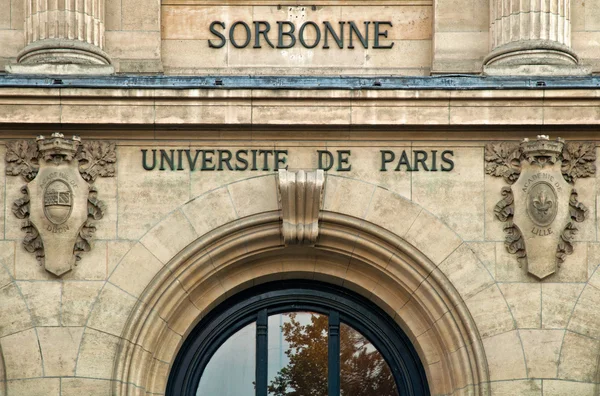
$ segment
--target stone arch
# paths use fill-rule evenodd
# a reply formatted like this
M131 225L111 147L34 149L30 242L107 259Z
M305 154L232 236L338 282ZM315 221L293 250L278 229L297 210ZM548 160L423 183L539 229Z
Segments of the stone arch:
M191 201L156 225L139 243L165 264L145 288L125 324L121 337L113 374L115 395L131 395L149 392L160 394L164 392L170 366L183 340L203 316L221 301L244 288L271 280L289 278L310 278L343 285L373 300L396 320L413 342L424 364L433 394L463 394L485 395L489 393L489 377L486 358L479 331L465 301L483 290L496 291L508 311L489 273L455 234L439 220L415 204L384 189L356 180L329 176L326 183L324 209L321 213L319 236L315 247L286 247L281 234L281 212L277 203L274 175L243 180L235 187L228 186L212 191L199 202ZM253 194L260 184L262 192L268 189L276 196L261 195L261 201L238 192L246 190ZM208 224L206 232L195 231L190 236L185 230L191 224ZM192 211L187 205L209 206L205 212L195 212L201 219L189 218ZM360 192L354 202L348 202L349 191ZM213 209L217 206L223 218L218 222ZM178 240L171 245L167 242L176 236Z

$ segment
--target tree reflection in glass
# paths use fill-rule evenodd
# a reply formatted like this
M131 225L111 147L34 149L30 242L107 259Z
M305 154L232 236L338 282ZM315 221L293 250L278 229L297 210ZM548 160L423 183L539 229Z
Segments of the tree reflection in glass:
M269 379L268 394L276 396L327 396L328 317L314 313L304 312L295 312L284 314L269 316Z
M340 353L341 375L341 385L340 396L398 396L398 391L391 370L381 354L364 336L353 328L343 323L340 325Z
M324 396L328 395L327 377L328 355L328 317L319 314L303 312L269 316L269 395L278 396ZM340 338L341 396L399 396L391 370L380 352L360 333L351 327L342 323L340 327Z

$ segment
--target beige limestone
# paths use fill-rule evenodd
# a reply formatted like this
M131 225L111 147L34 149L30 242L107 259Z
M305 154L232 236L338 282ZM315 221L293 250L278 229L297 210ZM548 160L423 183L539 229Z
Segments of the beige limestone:
M569 381L548 380L544 380L544 395L551 396L569 396L575 394L579 396L592 396L598 394L598 385L593 383L585 383Z
M542 396L542 380L512 380L510 381L496 381L491 383L491 391L493 396L512 396L516 394L523 396Z
M61 378L61 396L109 396L111 391L111 382L107 380L103 380L83 378Z
M559 355L564 335L564 330L520 330L519 334L523 347L527 371L528 378L554 378L557 372Z
M346 214L360 218L364 218L367 212L375 190L375 186L358 180L354 180L346 178L329 176L326 180L324 195L324 210L337 212ZM359 192L358 194L350 194L351 190Z
M269 175L267 176L257 177L230 184L227 188L231 197L237 216L243 217L263 212L278 210L279 206L277 198L275 175ZM259 200L254 198L258 196L262 198Z
M436 217L425 211L421 211L405 236L406 241L416 247L431 260L434 264L438 264L448 257L457 247L461 245L461 240L451 229L444 224ZM437 235L435 240L429 237L434 233Z
M193 227L197 235L201 236L212 230L229 222L237 218L237 216L227 188L220 188L202 195L190 201L183 206L182 210Z
M98 297L94 304L87 323L88 328L95 329L116 336L120 336L122 329L127 318L136 302L135 298L107 282ZM111 377L102 377L106 379Z
M81 377L85 377L99 379L111 379L113 374L113 367L119 341L117 337L88 328L85 331L82 339L77 362L76 371L76 376Z
M0 321L0 337L16 333L32 327L33 325L32 318L26 303L19 289L14 283L11 283L0 289L0 295L2 303L0 306L0 313L3 318L11 318L11 321Z
M37 333L35 329L30 329L21 332L6 336L0 339L0 343L6 366L6 379L16 379L40 377L44 375L40 350Z
M463 299L467 299L477 294L494 283L494 281L492 277L483 265L465 243L463 244L437 266L448 278L457 289Z
M165 265L175 254L184 249L187 245L198 237L195 231L185 215L182 211L178 210L169 215L158 225L152 229L141 239L141 243L157 258ZM128 262L126 258L120 265L127 265ZM136 256L135 261L141 259Z
M592 286L588 285L583 290L578 299L569 322L568 329L579 334L591 337L596 339L600 338L600 314L596 308L600 302L600 290Z
M426 172L422 171L412 173L412 200L435 215L461 236L463 240L472 241L483 240L484 195L483 180L484 176L482 158L482 148L458 148L446 145L442 147L428 146L426 150L437 150L439 155L445 150L452 150L454 154L452 158L456 167L450 172ZM413 146L413 150L420 148Z
M542 285L522 283L504 283L498 285L507 302L518 328L540 328L542 315Z
M593 382L597 374L597 360L600 343L596 340L567 331L565 335L560 354L560 358L558 370L558 378L562 379L586 382Z
M571 316L575 305L584 287L584 284L553 284L550 283L542 285L542 328L566 328Z
M16 380L8 381L7 385L8 391L8 395L33 396L60 396L60 378L36 378L34 379Z
M60 325L61 304L61 290L62 286L60 282L48 282L28 281L16 282L20 290L31 314L34 326L56 326Z
M81 327L45 327L37 329L44 368L44 375L49 376L73 376L75 373L75 366L80 344L84 329Z
M61 321L61 325L66 326L84 326L87 322L90 311L97 298L104 283L101 281L65 281L63 284L61 300L62 302Z
M500 334L507 333L516 327L508 306L497 285L492 285L465 301L466 304L478 327L479 333L483 339L485 339ZM492 341L486 341L491 345Z
M402 236L406 234L423 208L416 205L402 196L393 193L383 188L376 188L365 219L366 220L379 225L397 235Z
M488 358L488 362L490 373L490 379L494 381L526 378L526 368L524 355L520 338L517 330L503 333L483 340L483 344Z

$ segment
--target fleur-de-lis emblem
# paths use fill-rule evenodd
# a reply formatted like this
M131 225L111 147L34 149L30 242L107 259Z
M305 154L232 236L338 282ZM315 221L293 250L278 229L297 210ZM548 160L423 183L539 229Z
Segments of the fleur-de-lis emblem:
M547 197L544 190L542 189L539 193L537 197L533 200L533 205L538 212L539 214L544 215L544 216L548 214L549 209L551 209L553 205L553 201Z

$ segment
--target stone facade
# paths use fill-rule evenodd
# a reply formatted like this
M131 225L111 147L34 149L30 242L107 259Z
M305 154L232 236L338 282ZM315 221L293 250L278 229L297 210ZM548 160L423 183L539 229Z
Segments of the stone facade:
M433 395L591 396L600 394L600 250L598 144L600 51L599 14L595 1L509 3L459 0L378 0L368 5L352 0L325 0L315 6L286 1L275 4L260 0L161 0L91 0L62 3L0 0L0 63L0 99L0 318L0 396L103 396L164 395L174 356L195 325L224 299L250 287L285 279L309 279L335 284L361 294L381 307L405 331L421 359ZM346 34L341 46L333 32ZM552 243L537 243L552 233Z

